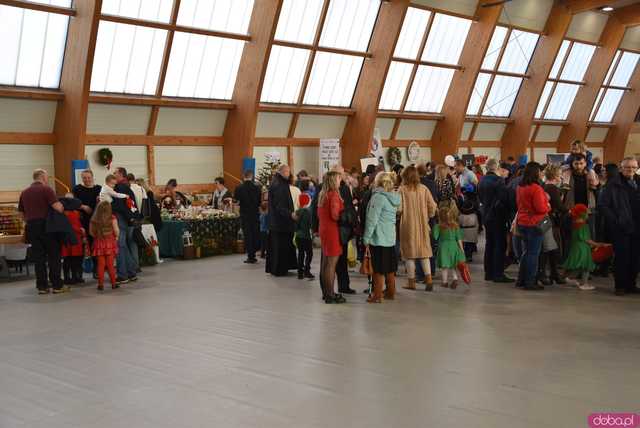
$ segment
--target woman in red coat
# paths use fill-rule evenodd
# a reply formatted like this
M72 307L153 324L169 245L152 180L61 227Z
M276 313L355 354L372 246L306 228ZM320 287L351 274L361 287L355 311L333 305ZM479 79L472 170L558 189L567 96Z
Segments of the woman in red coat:
M85 230L82 225L80 211L76 210L65 210L64 213L70 223L77 240L77 244L73 245L63 244L61 251L63 262L64 282L68 285L83 283L82 274L82 263L84 255L84 250Z
M338 224L341 213L344 209L344 204L339 193L339 188L341 181L341 177L339 173L335 171L331 171L326 174L322 186L322 190L319 196L317 213L319 221L319 234L321 241L322 254L321 271L321 280L323 292L323 298L326 303L344 303L345 299L339 294L335 294L334 289L337 262L342 253L342 246L340 241L339 228Z
M549 198L541 185L541 167L539 163L531 162L526 165L523 174L523 178L517 189L517 230L523 241L524 250L520 265L517 286L529 290L540 290L545 287L537 285L536 277L538 270L538 263L543 241L543 235L537 226L548 214L550 210Z

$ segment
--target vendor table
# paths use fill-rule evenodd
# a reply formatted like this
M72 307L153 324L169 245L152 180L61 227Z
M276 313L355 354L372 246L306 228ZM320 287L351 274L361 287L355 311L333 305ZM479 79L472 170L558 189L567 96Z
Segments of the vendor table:
M201 256L210 256L224 254L232 254L240 225L240 220L237 216L232 218L221 218L189 219L164 221L158 237L161 257L167 257L171 258L182 257L184 248L183 235L185 230L190 232L194 246L201 249Z

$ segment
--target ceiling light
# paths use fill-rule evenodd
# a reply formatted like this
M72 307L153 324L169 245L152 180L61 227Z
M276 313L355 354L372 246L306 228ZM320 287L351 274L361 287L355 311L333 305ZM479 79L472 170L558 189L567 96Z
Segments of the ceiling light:
M600 9L605 12L610 12L614 10L613 7L609 6L605 6Z

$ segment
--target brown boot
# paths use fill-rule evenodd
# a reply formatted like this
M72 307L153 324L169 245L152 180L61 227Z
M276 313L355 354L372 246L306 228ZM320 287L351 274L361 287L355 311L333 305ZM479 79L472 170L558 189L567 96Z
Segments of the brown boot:
M386 275L386 282L387 288L384 295L384 298L388 300L394 300L395 296L396 287L395 284L395 273L391 273ZM415 289L415 284L414 287Z
M367 300L368 303L382 303L382 290L384 278L383 275L374 273L372 276L373 288L371 296Z
M409 277L408 282L405 286L402 287L405 289L412 290L416 290L416 280Z
M432 275L430 274L426 275L425 274L425 278L424 283L426 284L425 289L425 291L433 291L433 282Z

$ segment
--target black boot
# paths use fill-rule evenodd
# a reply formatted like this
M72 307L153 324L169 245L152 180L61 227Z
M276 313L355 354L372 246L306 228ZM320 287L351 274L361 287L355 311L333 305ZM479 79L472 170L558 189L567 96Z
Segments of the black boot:
M541 283L542 285L547 286L552 285L552 281L549 278L546 273L546 267L549 261L549 253L541 253L539 259L539 263L537 277L537 281Z
M548 258L550 270L550 279L558 285L563 285L567 283L563 276L559 273L558 266L558 262L560 258L560 254L559 250L555 250L550 252Z

